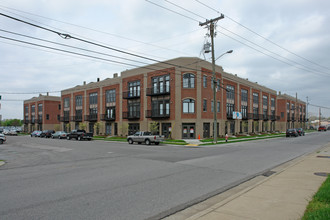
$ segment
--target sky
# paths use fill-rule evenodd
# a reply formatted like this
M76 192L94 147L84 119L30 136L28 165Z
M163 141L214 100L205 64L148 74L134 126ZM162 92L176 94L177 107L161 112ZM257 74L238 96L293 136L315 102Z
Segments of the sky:
M211 61L210 54L201 53L205 42L210 42L207 29L198 24L209 19L216 18L223 14L224 18L216 22L215 54L216 57L229 50L234 50L217 60L216 64L222 66L226 72L234 74L272 89L292 96L306 102L308 98L310 104L308 110L311 115L318 115L320 105L322 116L330 118L330 27L330 1L322 0L279 0L275 1L249 0L123 0L119 1L109 0L58 0L54 1L42 0L0 0L0 83L1 106L0 113L3 119L23 118L23 101L47 92L54 96L60 96L60 91L99 79L111 78L113 74L155 62L108 49L112 48L129 53L162 61L182 57L197 57ZM4 16L6 15L46 28L42 29ZM82 39L108 47L104 48L81 41L76 39ZM68 34L75 38L65 39L56 33ZM63 50L76 53L68 53Z

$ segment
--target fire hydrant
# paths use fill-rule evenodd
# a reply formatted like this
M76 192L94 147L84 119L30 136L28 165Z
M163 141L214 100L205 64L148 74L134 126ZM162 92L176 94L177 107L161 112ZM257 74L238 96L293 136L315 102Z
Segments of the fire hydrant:
M225 141L228 142L228 134L226 134L225 137Z

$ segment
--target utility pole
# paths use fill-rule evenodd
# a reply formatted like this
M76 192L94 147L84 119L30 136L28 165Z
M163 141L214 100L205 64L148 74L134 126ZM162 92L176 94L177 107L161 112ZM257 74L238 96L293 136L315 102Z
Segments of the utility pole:
M213 75L212 79L213 87L213 104L214 120L213 133L214 143L217 143L217 113L216 90L216 81L215 64L214 45L214 35L215 23L219 20L224 18L224 16L222 13L221 16L218 17L207 21L202 23L200 22L199 24L200 26L209 25L211 39L212 55L212 69Z
M308 101L308 96L306 97L307 99L307 107L306 112L307 110L306 114L307 120L307 129L309 129L309 122L308 109L309 102Z
M321 108L319 108L319 128L321 125Z

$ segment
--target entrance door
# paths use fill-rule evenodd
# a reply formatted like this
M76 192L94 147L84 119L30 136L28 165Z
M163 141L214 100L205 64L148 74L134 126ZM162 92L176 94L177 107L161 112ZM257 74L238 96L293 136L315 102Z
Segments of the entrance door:
M136 132L140 130L140 127L139 123L129 123L128 131L128 135L132 135L136 133Z
M162 123L161 127L162 125L162 135L166 136L165 137L165 138L169 138L170 136L170 130L169 132L170 129L169 128L171 127L171 123Z
M182 138L185 139L195 139L195 124L184 124L183 122L182 127Z
M209 138L210 136L210 123L203 123L203 138Z

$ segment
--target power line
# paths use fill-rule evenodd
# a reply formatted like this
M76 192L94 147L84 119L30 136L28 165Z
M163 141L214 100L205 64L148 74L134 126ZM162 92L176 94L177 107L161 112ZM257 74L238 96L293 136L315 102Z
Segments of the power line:
M325 69L330 70L330 68L327 67L319 64L315 62L305 58L301 56L296 53L291 51L286 48L285 48L271 40L263 36L255 31L254 31L246 26L240 23L232 18L231 19L228 15L224 14L228 19L244 28L254 34L265 40L287 52L288 52L293 55L311 63ZM195 1L208 8L220 14L220 12L211 7L210 7L204 3L198 0L195 0Z
M50 18L31 13L16 9L0 5L0 7L6 8L12 10L27 14L50 20L65 24L85 29L104 34L123 39L135 42L146 45L148 45L162 49L181 53L185 53L184 52L168 48L169 47L162 47L149 42L145 42L137 40L123 36L120 35L107 32L98 30L91 28L67 22L62 21L55 19ZM171 38L186 35L184 34L178 34L178 35L170 37ZM7 10L1 9L3 10L19 16L18 14L11 12ZM189 33L201 30L200 29L196 29L196 30L189 32L187 33ZM154 42L157 42L162 41L167 39L167 38L160 40Z

